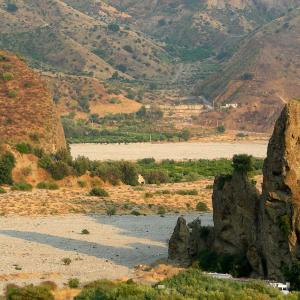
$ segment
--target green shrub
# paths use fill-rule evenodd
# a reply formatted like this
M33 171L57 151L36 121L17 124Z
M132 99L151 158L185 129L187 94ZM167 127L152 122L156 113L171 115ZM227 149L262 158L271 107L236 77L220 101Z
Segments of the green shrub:
M83 188L87 187L87 182L83 180L78 180L77 182L80 187Z
M131 215L138 216L142 215L141 214L139 211L135 210L133 210L132 212L131 210Z
M180 190L176 191L176 194L181 195L198 195L198 191L196 189L193 189L189 190Z
M8 72L4 72L2 75L3 80L5 81L9 81L13 79L14 78L13 74Z
M91 196L104 197L108 197L109 195L107 191L99 187L96 187L92 189L91 190L89 194Z
M44 155L39 159L38 164L39 167L44 169L49 170L52 164L52 160L50 156L48 155Z
M225 133L226 130L224 125L221 125L217 127L216 130L218 133Z
M90 162L88 158L81 156L80 156L74 160L72 164L73 167L75 171L77 176L81 176L85 174L86 173L90 166Z
M106 214L109 216L115 215L117 211L115 206L112 206L106 209Z
M20 182L18 183L14 183L11 189L13 190L20 191L31 191L33 187L32 186L31 184L24 182Z
M32 146L28 143L23 142L21 143L16 144L16 150L22 154L28 154L32 153L33 149L32 151Z
M90 233L87 229L83 229L81 232L81 234L86 235L90 234Z
M48 169L53 179L57 180L61 180L67 176L70 175L70 169L68 165L63 161L55 161L54 163L53 161Z
M14 3L9 2L9 3L6 4L6 10L11 13L13 13L17 12L18 8L16 4Z
M108 23L108 28L109 30L114 32L118 32L120 29L119 25L115 23L110 23L109 25Z
M5 194L6 192L6 190L1 187L0 188L0 194Z
M17 91L15 90L10 90L7 92L7 96L10 98L15 98L17 95Z
M54 297L51 292L50 288L45 285L36 286L30 285L22 288L16 287L8 287L7 291L6 292L6 299L9 300L54 300Z
M254 74L252 73L246 72L241 75L241 80L246 80L244 81L249 80L253 80L254 78Z
M79 279L77 278L71 278L70 280L69 278L68 284L69 288L78 288L80 283Z
M196 206L196 210L201 212L205 212L210 210L209 209L206 203L200 202L198 202Z
M253 157L250 155L245 154L242 154L238 155L234 155L233 158L233 166L234 170L243 173L247 173L252 171L253 169Z
M32 152L34 155L40 159L44 157L42 156L45 156L45 152L44 152L43 148L35 147Z
M59 186L54 182L39 182L36 186L36 188L41 189L51 190L55 190L59 189Z
M5 154L0 155L0 184L11 184L13 183L12 176L12 171L15 165L15 159L13 154L9 152L3 153Z
M160 215L165 215L166 213L166 211L165 207L161 206L159 206L158 209L157 213Z
M199 267L203 270L213 272L224 273L228 273L236 277L247 277L252 273L252 269L246 257L237 255L220 255L212 251L206 250L200 252L198 256Z
M119 167L120 168L121 180L122 182L128 185L134 186L138 185L138 174L136 166L134 163L126 161L121 161Z
M70 258L66 257L62 259L63 264L67 266L71 264L72 260Z
M152 171L148 171L142 174L145 180L148 184L157 184L166 183L170 180L169 179L167 172L163 170L150 170Z

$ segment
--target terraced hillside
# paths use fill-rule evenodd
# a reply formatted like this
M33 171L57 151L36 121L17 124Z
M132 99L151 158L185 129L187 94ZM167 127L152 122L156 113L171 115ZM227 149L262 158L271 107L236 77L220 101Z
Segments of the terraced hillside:
M50 152L66 147L62 126L58 117L56 109L51 96L48 90L38 75L28 68L26 64L14 55L0 50L0 132L1 142L13 144L20 142L29 142Z

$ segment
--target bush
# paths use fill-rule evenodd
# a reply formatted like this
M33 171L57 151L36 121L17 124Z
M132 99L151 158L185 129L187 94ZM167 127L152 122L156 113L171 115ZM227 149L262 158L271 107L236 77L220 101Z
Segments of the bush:
M69 279L68 284L69 288L78 288L80 283L79 279L77 278L71 278L73 279Z
M131 215L138 216L142 215L141 214L139 211L135 210L133 210L132 212L131 210Z
M21 143L16 144L16 150L22 154L28 154L32 153L32 146L28 143L23 142Z
M75 171L77 176L81 176L85 174L86 173L90 166L90 162L88 158L81 156L78 157L78 158L73 161L72 165Z
M286 214L284 215L283 215L279 217L278 218L277 222L280 229L285 235L289 235L291 231L291 221L288 215Z
M89 194L91 196L103 197L107 197L109 196L108 192L103 189L99 187L96 187L92 189L91 190Z
M15 98L17 95L17 91L15 90L10 90L7 92L7 96L10 98Z
M110 23L109 25L108 23L108 28L109 30L114 32L118 32L120 29L119 25L115 23Z
M196 206L196 210L202 212L210 211L209 210L207 204L202 202L198 202Z
M36 188L41 189L51 190L55 190L59 189L59 186L54 182L39 182L36 186Z
M3 80L5 81L9 81L13 79L14 78L13 74L8 72L4 72L2 75Z
M218 133L225 133L226 130L224 125L221 125L217 127L216 130Z
M21 182L13 184L12 189L12 190L21 191L31 191L33 187L32 186L31 184L24 182Z
M15 165L15 159L13 154L9 152L8 152L1 155L0 156L0 184L11 184L13 183L12 176L12 171Z
M44 169L49 170L52 164L52 160L50 156L48 155L44 155L39 159L38 164L39 167Z
M86 235L90 234L90 233L87 229L83 229L81 232L81 234Z
M124 50L130 53L133 53L133 48L129 45L125 45L123 48Z
M0 194L5 194L6 193L5 188L4 190L1 186L0 189Z
M243 173L247 173L253 170L253 157L249 155L245 154L241 154L239 155L234 155L233 160L233 166L234 170Z
M9 287L7 288L6 297L7 300L54 300L54 296L53 296L49 287L45 285L36 286L30 285L22 288L16 287Z
M180 190L176 191L176 194L181 195L198 195L198 191L196 189L193 189L189 190Z
M70 258L66 257L62 259L63 264L67 266L71 264L72 260Z
M162 170L152 170L147 172L146 172L142 174L145 180L148 184L157 184L166 183L170 180L169 179L167 172Z
M158 207L158 209L157 213L160 215L165 215L166 214L166 210L163 206L159 206L161 207Z
M253 80L254 78L254 74L253 73L245 72L247 73L243 73L241 76L241 80L246 80L244 81L249 80Z
M106 209L106 214L109 216L115 215L117 211L115 206L113 206Z
M134 186L138 185L138 173L136 167L137 166L133 163L125 161L121 161L120 164L121 181L126 184L129 185Z
M52 162L48 170L50 173L53 179L57 180L61 180L65 177L69 175L70 175L70 169L68 165L64 162L62 161L55 161L57 162Z
M252 273L252 269L246 257L242 256L234 255L220 255L212 251L204 250L199 254L198 259L200 268L206 271L222 273L228 273L236 277L247 277Z
M16 4L12 3L7 3L6 6L6 10L11 13L13 13L17 12L18 8Z

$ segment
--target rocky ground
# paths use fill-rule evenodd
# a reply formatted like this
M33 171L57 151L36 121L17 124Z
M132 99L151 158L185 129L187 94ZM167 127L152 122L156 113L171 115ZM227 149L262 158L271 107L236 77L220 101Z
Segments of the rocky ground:
M157 215L149 216L118 216L88 215L75 214L62 216L26 217L18 216L0 217L0 249L1 255L0 278L0 289L4 288L8 283L26 284L37 283L47 280L51 280L61 286L67 282L69 278L79 278L82 283L101 278L116 279L136 278L141 281L152 281L160 279L172 271L167 266L154 269L143 266L167 259L167 243L179 215L174 214L163 217ZM206 214L201 217L204 225L212 224L211 214ZM198 215L194 213L184 215L189 220L193 219ZM83 229L88 230L89 234L82 234ZM68 265L66 259L71 259Z

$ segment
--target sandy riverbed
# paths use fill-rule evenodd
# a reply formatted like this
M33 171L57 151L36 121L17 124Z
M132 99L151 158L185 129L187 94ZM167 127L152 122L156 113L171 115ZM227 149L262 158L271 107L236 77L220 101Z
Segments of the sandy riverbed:
M2 289L10 282L21 284L38 283L45 280L51 280L62 286L69 278L78 277L82 283L101 278L113 279L122 278L130 278L134 276L134 267L139 264L150 264L167 257L167 242L176 223L178 215L154 216L115 216L111 217L98 215L89 216L81 215L68 215L64 216L52 216L31 218L18 216L0 217L0 251L1 255L0 274L0 289ZM212 217L210 213L201 217L204 226L212 223ZM69 258L73 261L67 267L62 263L62 258ZM88 229L91 234L85 235L81 234L82 229ZM197 215L186 215L188 221L193 220Z
M231 158L235 154L247 154L262 158L266 157L267 146L267 142L253 142L225 143L221 142L209 143L196 142L192 143L184 142L186 143L165 143L161 144L149 143L125 144L75 144L71 145L71 150L73 157L76 157L82 155L94 160L135 160L145 158L152 157L158 160L167 159L181 160L188 159L206 159Z

